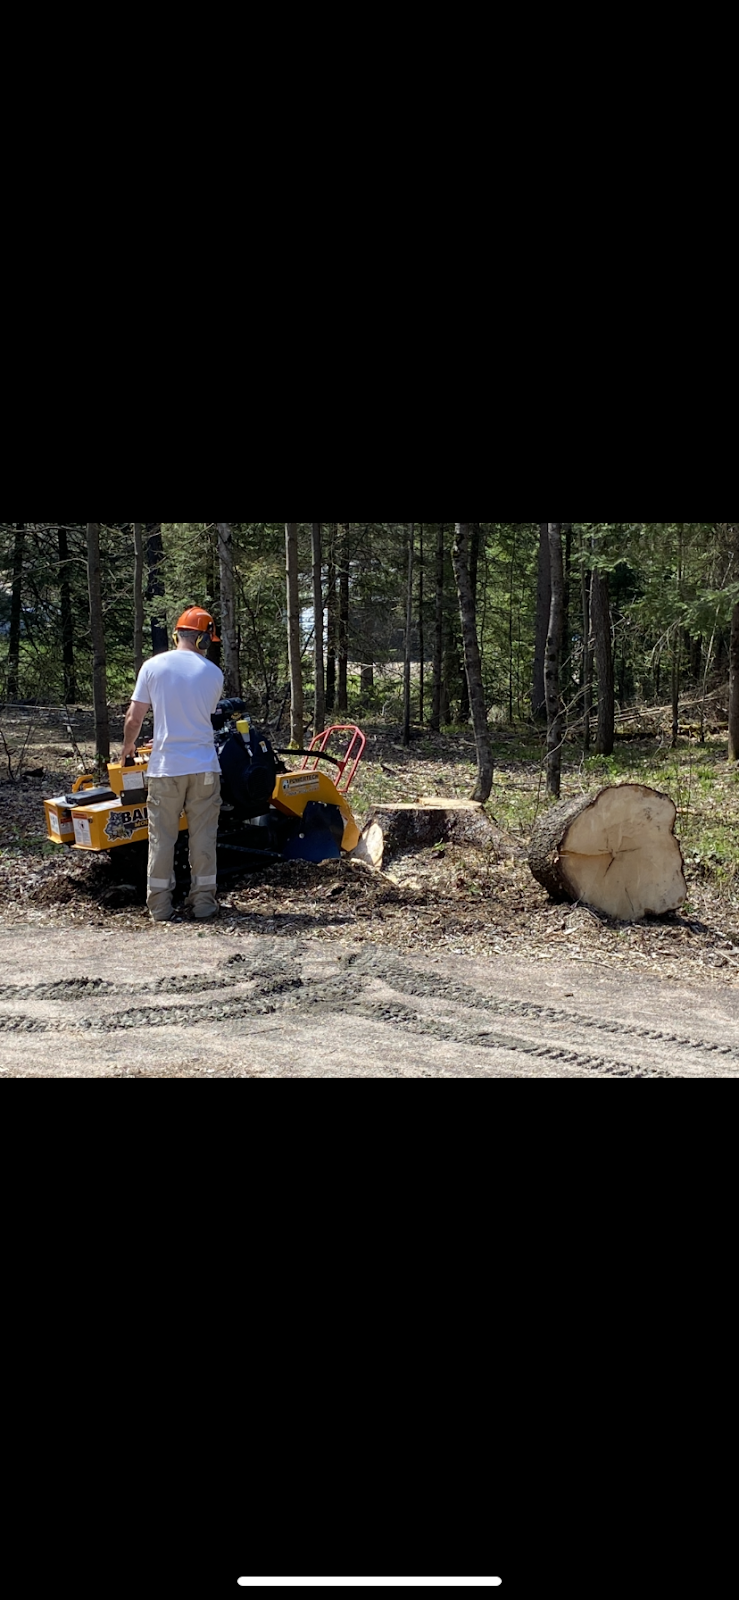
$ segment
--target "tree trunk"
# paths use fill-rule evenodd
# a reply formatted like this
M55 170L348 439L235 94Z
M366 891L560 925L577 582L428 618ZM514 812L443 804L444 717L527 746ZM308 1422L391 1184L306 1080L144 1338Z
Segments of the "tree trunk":
M547 715L547 793L558 800L561 789L562 744L564 739L565 725L564 710L560 690L560 670L564 616L564 577L561 524L548 524L551 588L550 619L545 652L545 688Z
M681 656L682 634L681 629L676 628L673 640L671 671L672 727L671 749L677 749L679 735L679 717L681 674Z
M554 900L581 902L622 921L635 922L647 915L659 916L678 909L687 897L683 857L674 833L677 810L671 798L641 785L627 784L565 801L543 814L535 825L528 860L533 875Z
M548 524L540 524L535 649L532 694L532 716L536 722L546 721L545 658L551 608L551 581Z
M69 551L66 525L59 524L57 530L59 562L62 650L65 704L70 707L77 697L74 648L74 623L69 572Z
M455 524L456 532L453 557L459 600L467 679L477 748L478 776L472 799L485 803L489 798L493 781L493 756L485 701L480 650L477 632L475 602L473 594L469 563L471 524Z
M221 631L223 639L223 668L225 683L225 696L230 697L239 697L241 692L236 615L233 529L230 523L217 524L219 545L221 616Z
M17 701L19 697L19 679L23 573L25 545L25 524L16 522L15 526L9 645L7 667L6 696L8 701Z
M445 587L445 525L439 523L437 531L436 574L436 601L433 664L433 686L432 711L430 725L432 730L438 734L441 724L444 636Z
M572 549L572 524L563 524L564 542L564 575L563 628L560 673L560 690L566 707L569 702L572 685L571 650L571 577Z
M93 694L97 761L100 769L110 760L110 735L107 699L107 667L102 588L100 549L100 525L96 523L87 523L87 559L93 666Z
M322 523L312 523L312 530L315 646L315 688L314 735L324 731L326 722L326 703L324 641L324 609L322 553Z
M482 806L471 801L456 801L433 798L416 802L374 806L365 821L361 839L353 855L373 867L382 869L393 856L413 850L420 850L440 844L452 843L488 851L492 844L499 842L499 837Z
M337 525L333 524L329 538L327 602L327 617L328 621L327 632L328 654L326 684L326 712L334 714L336 701L338 622L338 604L336 570Z
M469 566L470 582L475 613L475 624L477 632L477 608L479 561L481 538L481 530L480 523L471 524ZM464 723L470 722L470 701L468 679L465 665L461 675L461 688L459 722Z
M425 641L424 618L424 525L420 523L419 536L419 578L418 601L419 664L419 723L422 728L425 720Z
M411 703L411 662L413 617L413 586L415 543L415 524L411 522L408 540L408 570L405 648L404 663L404 745L409 748L411 741L412 708Z
M287 608L288 612L288 646L291 692L291 743L294 748L303 749L304 719L304 705L300 624L300 599L298 529L298 523L286 523Z
M592 577L591 594L591 610L598 678L598 713L597 754L609 756L613 753L615 738L615 694L612 631L608 577L595 570Z
M144 593L143 589L144 557L143 524L134 523L134 667L137 678L144 663Z
M732 615L730 654L730 690L729 713L729 761L734 762L739 761L739 603L734 608Z
M583 757L589 757L591 746L592 679L591 625L590 602L590 575L583 564L581 582L582 600L583 650L582 677L583 707ZM584 554L584 543L581 539L581 554Z
M146 548L148 575L146 600L155 602L165 597L164 552L161 523L159 524L146 524ZM155 654L166 653L169 647L168 631L166 624L166 616L160 620L160 616L156 614L151 617L152 648Z
M338 715L348 716L348 655L349 633L350 577L349 543L350 539L350 524L343 524L341 531L339 569L338 666Z

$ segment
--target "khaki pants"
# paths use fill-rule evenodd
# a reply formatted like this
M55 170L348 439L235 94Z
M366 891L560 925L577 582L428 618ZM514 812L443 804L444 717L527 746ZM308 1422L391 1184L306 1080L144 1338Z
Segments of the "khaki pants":
M172 914L172 892L175 885L174 858L182 812L186 811L189 830L189 851L192 879L188 901L197 919L205 919L216 914L219 908L216 893L217 884L216 845L221 803L221 774L201 773L192 776L150 778L148 787L149 847L147 903L154 921L168 921Z

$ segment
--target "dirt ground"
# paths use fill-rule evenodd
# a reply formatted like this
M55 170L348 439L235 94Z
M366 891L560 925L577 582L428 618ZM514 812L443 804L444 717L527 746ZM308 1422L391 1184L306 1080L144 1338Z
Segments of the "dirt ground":
M60 1018L78 1012L59 1071L86 1074L89 1051L78 1052L80 1030L96 1039L95 1009L109 991L89 984L111 984L111 964L127 1009L135 1012L140 985L164 982L144 1011L167 1009L170 1028L187 1028L188 1044L168 1042L178 1067L161 1059L154 1075L256 1075L243 1053L243 1005L253 993L261 1018L266 978L251 977L227 1003L239 1005L215 1031L232 1043L216 1068L205 1065L210 1024L202 1019L204 1057L198 1066L189 1058L194 1024L175 1018L165 984L202 980L204 955L209 981L232 991L233 973L221 964L244 951L258 974L266 961L300 976L300 1004L286 989L258 1026L279 1054L275 1029L306 1029L305 1004L314 974L335 1029L352 1052L338 1075L404 1075L438 1074L425 1056L441 1050L438 1071L459 1075L424 1026L417 1034L417 1008L387 975L398 977L397 960L436 986L437 1000L424 994L424 1012L449 991L442 973L477 974L476 989L503 1005L507 983L512 1001L539 1004L543 996L601 994L614 1016L626 1004L623 973L629 973L628 995L648 993L663 1034L679 1013L685 1021L681 1037L691 1038L691 1012L728 1047L739 1004L739 927L735 910L698 874L689 873L691 913L629 927L606 922L582 907L553 906L531 876L525 861L525 839L491 821L485 848L448 846L394 859L382 877L354 863L280 865L223 886L220 926L204 931L185 921L162 930L151 929L143 901L144 859L128 848L97 858L48 844L43 821L42 797L68 788L89 745L90 728L80 716L70 737L57 718L34 726L25 764L44 775L21 782L0 782L0 911L2 915L0 1029L2 1072L7 1075L45 1075L34 1043L37 1022L56 1030ZM452 771L440 764L430 785L430 764L399 751L390 734L372 741L362 783L352 798L359 821L372 800L437 792L469 792L469 755ZM126 1024L119 1054L101 1059L95 1045L96 1075L130 1075L131 1031ZM388 1067L388 1044L366 1053L369 1028L389 1029L405 1060L395 1070ZM537 1067L517 1050L514 1068L502 1056L502 1075L569 1075L569 1071ZM658 1042L659 1075L684 1074L682 1066ZM323 1055L305 1037L312 1075L324 1075ZM461 1013L435 1019L444 1029L470 1030ZM376 1020L376 1006L382 996L404 1013ZM47 992L49 981L85 980L79 989ZM361 1026L343 1008L350 1004L371 1007ZM648 1059L614 1056L627 1075ZM498 784L519 781L513 763L509 775L499 770ZM720 1060L720 1075L733 1074L730 1055ZM397 1037L411 1029L415 1055ZM364 962L361 990L356 990L357 962ZM583 1041L575 1026L570 1047L579 1049ZM477 1075L458 1038L468 1068L461 1075ZM494 1070L487 1050L480 1072ZM266 1075L296 1075L274 1067ZM695 1068L705 1075L708 1056Z

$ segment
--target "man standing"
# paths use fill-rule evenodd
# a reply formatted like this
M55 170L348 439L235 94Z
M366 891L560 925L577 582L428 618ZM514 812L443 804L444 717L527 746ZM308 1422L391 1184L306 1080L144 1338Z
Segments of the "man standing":
M211 718L224 691L223 673L204 656L215 638L214 618L196 606L185 611L176 627L177 651L153 657L142 668L125 722L123 761L134 755L136 741L149 707L154 709L154 743L148 770L149 857L147 902L153 922L169 922L173 917L174 857L182 811L187 813L192 881L188 903L199 921L218 915L216 849L221 800L220 770Z

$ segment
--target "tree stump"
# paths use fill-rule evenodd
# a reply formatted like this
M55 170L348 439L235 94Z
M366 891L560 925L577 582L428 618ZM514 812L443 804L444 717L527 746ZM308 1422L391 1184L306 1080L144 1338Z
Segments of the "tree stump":
M536 824L530 845L529 864L533 875L555 901L580 901L616 919L633 923L648 915L658 916L678 909L687 897L683 855L674 833L677 811L670 797L638 784L625 784L563 802L544 814Z
M483 849L491 840L493 829L482 805L471 801L453 801L431 798L412 804L392 804L375 806L368 815L354 858L379 869L391 858L405 851L418 850L443 843L466 843Z

